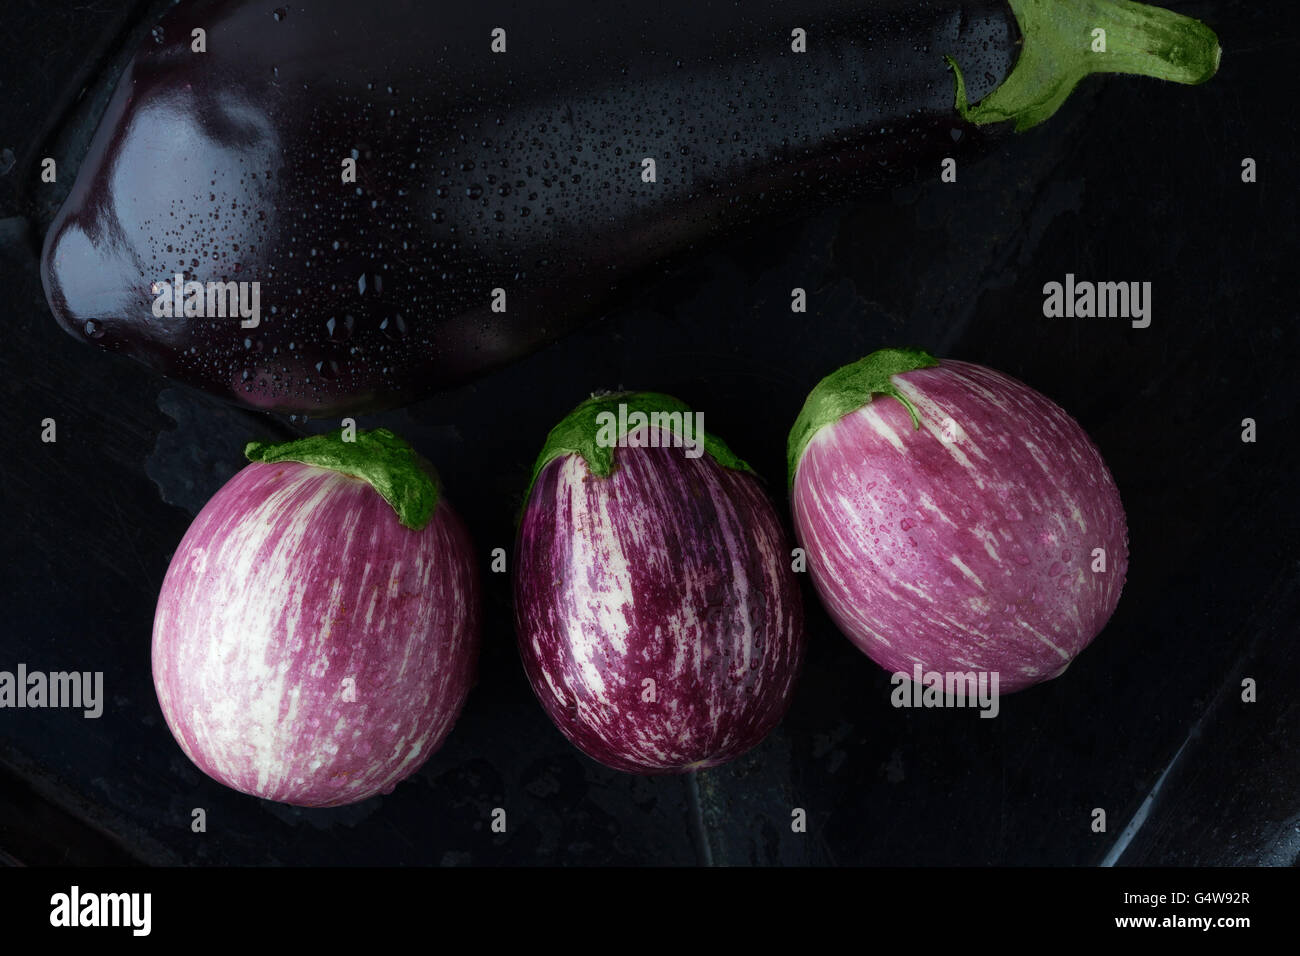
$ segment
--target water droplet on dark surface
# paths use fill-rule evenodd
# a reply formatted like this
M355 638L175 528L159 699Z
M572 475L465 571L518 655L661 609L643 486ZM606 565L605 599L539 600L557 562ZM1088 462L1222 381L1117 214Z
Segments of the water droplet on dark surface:
M393 315L384 319L380 325L380 330L391 339L399 339L406 335L407 329L406 323L400 313L394 313Z
M347 340L352 334L355 324L354 317L349 313L341 319L329 318L326 323L326 327L328 339L333 342L342 342Z

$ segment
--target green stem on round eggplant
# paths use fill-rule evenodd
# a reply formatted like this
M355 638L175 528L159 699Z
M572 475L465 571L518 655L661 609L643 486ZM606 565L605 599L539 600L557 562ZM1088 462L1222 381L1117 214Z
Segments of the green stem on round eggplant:
M323 468L366 481L392 506L401 524L414 531L421 531L431 520L441 494L437 472L404 440L386 429L357 430L352 440L343 440L342 428L328 433L280 443L250 442L245 446L245 455L250 461L263 463L296 462Z
M1017 132L1028 129L1053 115L1084 76L1094 73L1134 74L1190 85L1206 82L1217 70L1221 53L1216 33L1200 21L1162 8L1126 0L1008 0L1021 29L1023 46L1012 72L1000 86L974 106L969 105L962 70L951 55L945 58L955 73L956 108L964 119L978 125L1014 120ZM1101 46L1096 30L1104 30L1104 52L1093 48Z
M583 402L551 430L534 466L525 498L526 502L540 472L551 460L573 452L583 457L592 475L603 478L611 475L614 465L614 449L628 433L647 424L669 429L684 439L700 443L704 451L722 466L732 469L753 472L750 466L732 452L725 442L701 428L697 431L686 423L692 411L685 403L668 395L650 392L623 392L595 396ZM644 423L638 416L645 415Z
M798 462L805 448L819 430L870 403L876 395L885 395L896 399L906 407L915 428L920 429L919 415L913 404L892 382L892 376L921 368L936 367L940 362L927 352L917 349L880 349L825 376L810 392L790 432L787 445L788 486L792 488Z

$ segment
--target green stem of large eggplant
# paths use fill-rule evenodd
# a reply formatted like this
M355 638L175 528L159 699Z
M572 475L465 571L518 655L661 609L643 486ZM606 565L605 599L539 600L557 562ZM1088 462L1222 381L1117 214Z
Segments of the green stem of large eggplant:
M1009 0L1023 37L1023 47L1012 71L1000 86L974 106L969 105L962 71L952 56L945 57L956 77L956 108L963 118L977 125L1013 121L1018 132L1029 128L1052 116L1083 77L1093 73L1119 73L1145 76L1190 85L1206 82L1217 71L1221 51L1216 34L1204 23L1165 9L1126 0Z

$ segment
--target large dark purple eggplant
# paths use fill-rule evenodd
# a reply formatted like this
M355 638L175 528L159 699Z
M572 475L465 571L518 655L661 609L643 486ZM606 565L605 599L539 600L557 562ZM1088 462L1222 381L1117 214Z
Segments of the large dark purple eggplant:
M1215 72L1218 43L1203 25L1154 8L1097 0L1084 4L1038 0L903 3L866 0L683 2L672 7L555 0L482 4L411 0L304 0L282 7L244 0L198 0L173 7L127 68L45 243L41 271L51 309L67 331L194 386L252 407L320 416L389 407L466 380L544 345L617 301L620 294L702 244L760 220L789 216L914 176L985 137L984 123L1026 126L1046 118L1087 71L1120 70L1197 83ZM1110 54L1088 52L1088 29L1110 26ZM806 52L794 52L794 30L806 30ZM655 160L655 182L644 181L644 159ZM355 160L356 182L343 181L347 159ZM194 52L198 28L206 51Z

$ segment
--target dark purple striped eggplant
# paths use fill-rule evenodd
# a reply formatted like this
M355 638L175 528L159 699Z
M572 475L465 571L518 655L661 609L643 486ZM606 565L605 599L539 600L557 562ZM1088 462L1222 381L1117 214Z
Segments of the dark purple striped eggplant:
M380 429L343 442L338 432L276 446L249 444L249 463L199 513L174 555L160 593L153 632L153 674L165 721L187 756L209 776L241 792L296 805L320 807L350 804L390 790L424 763L450 732L476 674L480 614L476 566L465 526L440 496L432 470L397 437Z
M1107 623L1118 603L1129 563L1126 521L1118 490L1101 455L1082 428L1062 409L1029 386L991 369L959 361L939 361L919 350L879 350L829 375L813 389L789 437L789 475L796 536L805 549L813 582L832 618L860 649L885 668L904 675L982 672L997 676L1001 692L1012 692L1059 675Z
M519 527L514 583L517 632L526 673L546 712L569 740L594 759L619 770L646 774L680 772L723 764L757 745L786 712L805 649L802 607L787 536L772 505L753 472L720 441L704 433L699 416L675 399L651 393L602 396L583 403L552 431L537 462Z

